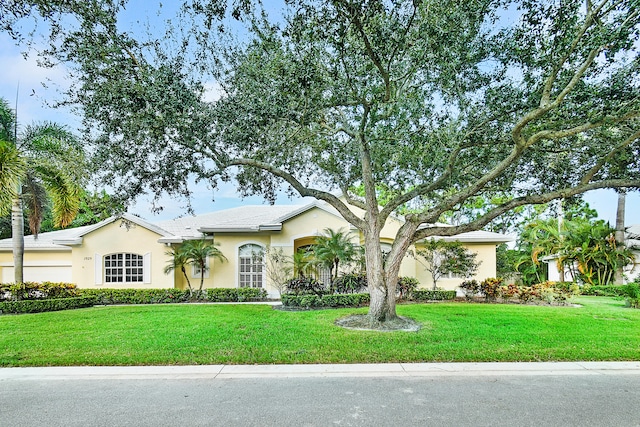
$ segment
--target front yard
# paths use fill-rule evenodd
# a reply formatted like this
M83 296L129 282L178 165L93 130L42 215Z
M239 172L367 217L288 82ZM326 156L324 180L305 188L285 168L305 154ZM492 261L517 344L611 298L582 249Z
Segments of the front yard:
M640 310L626 308L623 301L602 297L581 297L574 300L583 307L540 306L451 303L401 305L398 310L399 315L411 317L423 325L419 332L399 332L389 333L346 330L334 325L336 319L354 313L365 313L367 309L348 309L295 312L278 311L263 305L191 305L187 304L111 306L34 314L0 316L0 366L131 365L344 363L502 361L553 361L640 360Z

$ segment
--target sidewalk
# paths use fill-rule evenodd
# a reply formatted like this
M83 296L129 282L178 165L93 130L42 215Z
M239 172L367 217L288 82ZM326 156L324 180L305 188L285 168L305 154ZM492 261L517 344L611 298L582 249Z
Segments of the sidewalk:
M330 377L430 377L455 376L519 376L526 375L549 376L580 375L617 375L640 374L640 361L635 362L527 362L499 363L495 362L479 363L405 363L373 364L257 365L206 365L184 366L120 366L108 367L104 366L0 368L0 382L7 380L53 380L76 379L210 379Z

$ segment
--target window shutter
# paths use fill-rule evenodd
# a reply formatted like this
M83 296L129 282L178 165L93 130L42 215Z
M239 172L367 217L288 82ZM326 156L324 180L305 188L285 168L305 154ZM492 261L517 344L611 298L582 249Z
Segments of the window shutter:
M151 253L149 252L145 254L144 253L143 264L143 280L145 284L150 284L151 282Z
M103 269L102 258L101 254L95 253L94 256L94 279L95 285L102 285Z

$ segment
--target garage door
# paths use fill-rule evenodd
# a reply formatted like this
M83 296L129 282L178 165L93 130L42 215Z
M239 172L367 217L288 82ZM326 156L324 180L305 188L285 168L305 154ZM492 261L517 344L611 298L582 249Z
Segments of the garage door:
M24 266L24 281L42 282L44 281L57 282L63 282L72 283L72 271L71 266ZM2 283L10 283L14 281L14 267L2 267Z

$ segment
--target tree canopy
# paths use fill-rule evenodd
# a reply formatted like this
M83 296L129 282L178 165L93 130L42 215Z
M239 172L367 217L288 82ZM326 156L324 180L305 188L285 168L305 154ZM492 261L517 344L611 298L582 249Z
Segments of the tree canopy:
M509 1L505 0L378 0L286 1L282 14L272 19L252 2L187 0L177 21L167 27L168 39L140 38L121 30L117 18L126 1L39 1L5 3L0 8L2 26L14 30L22 17L35 14L53 22L47 58L69 64L74 78L67 100L80 106L87 124L97 133L95 149L104 164L103 179L133 196L145 191L189 196L189 178L207 180L214 188L219 181L234 178L243 194L262 194L270 201L284 184L292 193L327 201L364 235L372 320L395 318L395 289L400 263L410 244L430 236L449 236L480 228L517 207L568 197L598 188L640 188L640 115L638 34L640 29L640 3L636 0ZM478 196L497 201L476 218L448 227L429 225ZM383 257L379 245L380 232L388 217L411 203L388 257ZM237 41L229 33L238 23L247 29ZM215 83L219 89L216 100L209 100L205 89ZM353 207L364 210L364 216L354 214ZM387 197L378 197L382 187Z

